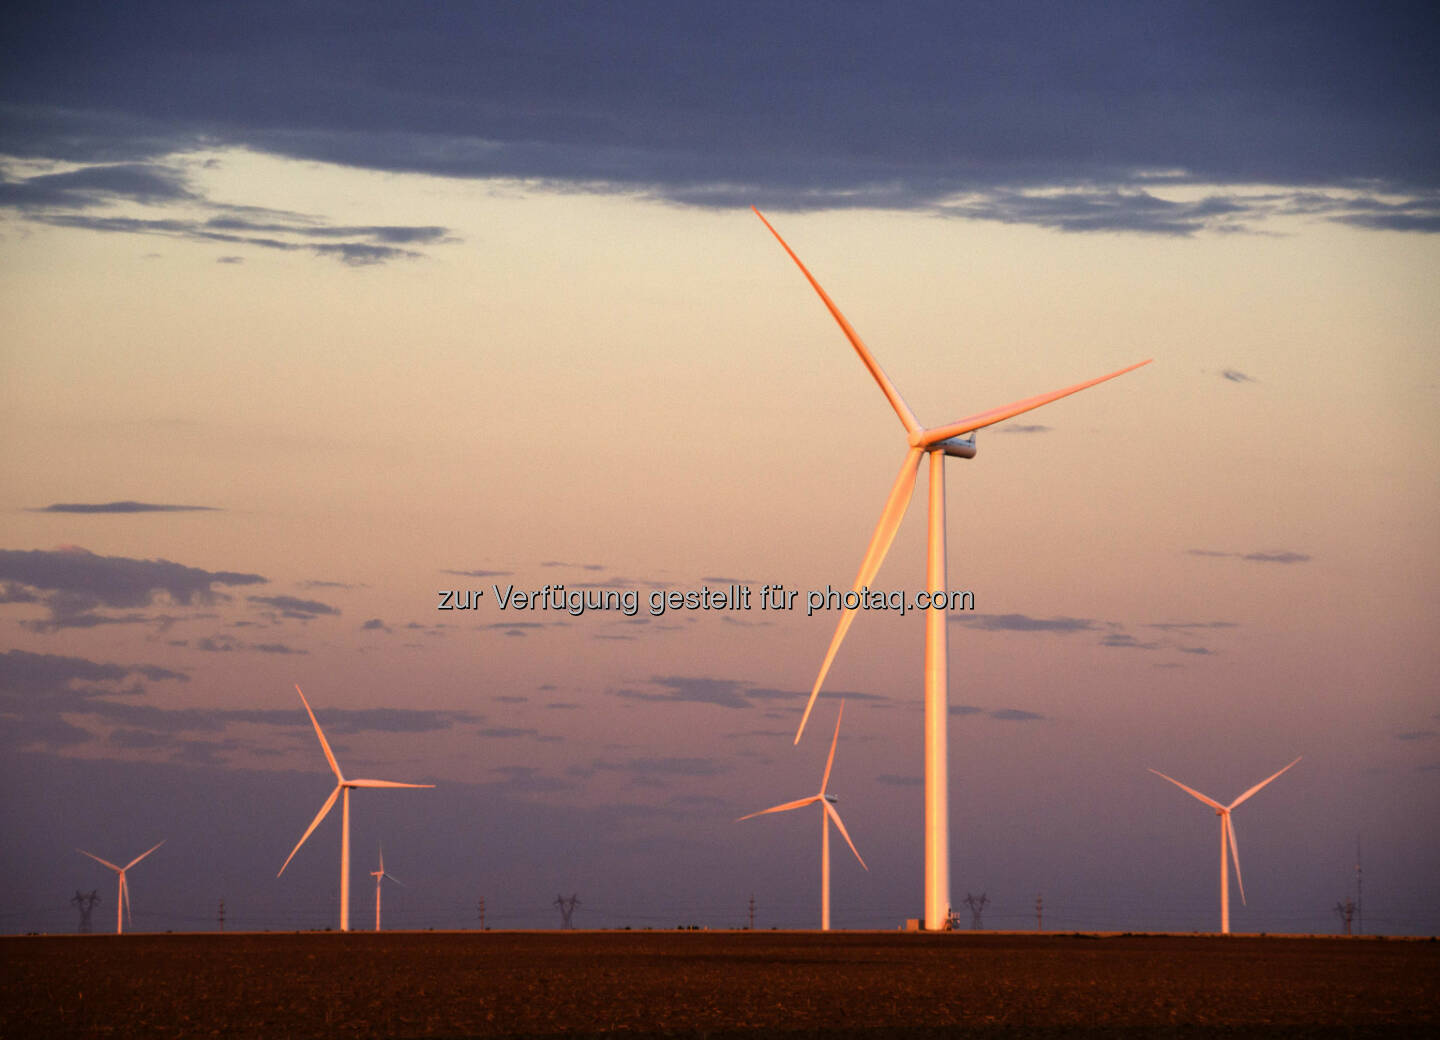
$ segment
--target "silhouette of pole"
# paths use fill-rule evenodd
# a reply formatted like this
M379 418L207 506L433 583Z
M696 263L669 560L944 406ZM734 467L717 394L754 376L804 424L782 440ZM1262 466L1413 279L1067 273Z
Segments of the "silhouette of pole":
M747 930L754 930L755 908L755 900L752 892L749 899L748 907Z
M220 932L223 933L225 929L225 906L223 897L219 900L218 913L218 927Z
M577 895L573 894L567 899L559 895L553 904L560 908L562 916L562 929L573 929L572 917L575 909L580 903Z
M78 889L70 902L79 908L80 918L78 930L82 934L90 934L92 930L91 924L93 907L101 900L96 889L87 894L81 893Z
M1037 894L1036 905L1035 903L1037 926L1036 924L1037 931L1043 931L1043 901L1042 894Z
M982 893L978 898L968 893L964 902L971 910L972 917L971 926L972 930L983 930L982 916L983 907L989 902L986 894Z
M477 908L480 930L485 931L485 914L486 910L485 899L482 895L479 899Z
M1341 918L1345 929L1344 934L1348 937L1352 935L1352 920L1355 914L1356 906L1355 902L1347 897L1343 902L1337 902L1334 909Z

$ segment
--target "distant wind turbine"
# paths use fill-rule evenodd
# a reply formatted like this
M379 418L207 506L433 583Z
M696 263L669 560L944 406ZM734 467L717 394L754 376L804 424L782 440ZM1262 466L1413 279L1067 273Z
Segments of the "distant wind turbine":
M929 513L926 588L942 605L926 611L925 680L925 929L943 929L950 917L947 705L948 666L946 622L948 611L945 529L944 457L973 458L977 451L973 432L1039 407L1147 364L1146 360L1070 387L1018 401L941 427L923 428L851 325L787 243L759 211L752 208L807 279L854 348L905 428L909 448L864 556L853 589L858 592L869 586L882 564L912 497L921 458L929 454ZM854 617L855 606L843 611L794 738L798 744L823 682Z
M332 808L336 800L343 792L340 879L340 908L339 927L341 931L349 931L350 819L350 793L352 788L434 788L434 784L420 784L368 779L346 779L314 714L297 683L296 688L314 727L327 760L338 781L336 786L278 872L277 877L281 875L300 848Z
M370 873L376 880L375 905L375 931L379 932L381 928L381 888L384 879L388 879L402 887L407 887L392 875L385 871L383 859L383 845L379 851L379 869Z
M125 873L165 843L166 838L122 867L110 862L82 849L76 850L116 872L118 877L116 934L122 934L123 930L122 908L125 915L130 913L129 887Z
M1231 814L1233 810L1298 762L1304 756L1299 756L1281 770L1247 790L1228 805L1223 805L1180 782L1154 769L1150 771L1172 783L1215 810L1216 815L1221 817L1220 845L1221 934L1229 934L1229 910L1227 844L1230 858L1233 859L1237 882L1244 905L1245 899L1235 834Z
M844 704L843 698L837 718L836 728L819 792L813 796L779 805L741 817L736 822L767 814L802 808L818 802L823 808L822 817L821 900L821 930L830 931L830 851L829 824L832 820L867 873L868 867L858 852L834 806L838 799L826 791L835 756Z

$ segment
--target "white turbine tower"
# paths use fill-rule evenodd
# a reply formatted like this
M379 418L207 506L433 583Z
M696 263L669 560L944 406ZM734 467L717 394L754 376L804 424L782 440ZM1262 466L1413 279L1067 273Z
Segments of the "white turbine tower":
M818 802L822 807L821 908L821 930L830 931L830 851L829 824L832 820L867 873L868 867L854 845L834 805L838 799L833 795L827 793L828 782L834 761L844 704L843 698L837 718L836 728L819 792L813 796L779 805L741 817L736 822L766 814L787 811L804 807Z
M340 908L339 927L341 931L349 931L350 819L350 793L353 788L434 788L434 784L420 784L368 779L346 779L314 714L297 683L296 688L314 727L327 760L338 781L336 786L278 872L277 877L281 875L299 849L326 816L343 792L340 879Z
M1234 866L1243 905L1245 899L1235 834L1231 814L1233 810L1298 762L1304 756L1300 756L1280 770L1247 790L1228 805L1223 805L1180 782L1154 769L1148 770L1177 786L1205 804L1213 808L1217 816L1221 817L1220 845L1221 934L1229 934L1229 908L1227 847Z
M116 934L122 934L123 930L122 908L125 914L130 913L129 887L125 873L165 843L166 838L122 867L110 862L82 849L76 850L116 872L118 877Z
M379 869L370 873L376 880L375 905L375 931L379 932L381 928L381 888L384 879L388 879L402 887L407 887L392 875L385 871L383 859L383 845L379 851Z
M948 609L945 530L944 457L971 458L977 453L973 432L1034 409L1149 363L1144 361L1070 387L1025 399L939 427L923 428L849 322L774 227L755 208L755 212L806 277L852 345L904 426L908 442L907 453L862 561L853 589L857 592L869 586L879 570L912 497L921 458L929 454L929 510L926 588L942 605L926 612L925 670L925 928L931 930L943 929L950 916L947 709L948 665L946 623ZM794 740L799 741L822 684L853 619L855 607L844 609L831 641Z

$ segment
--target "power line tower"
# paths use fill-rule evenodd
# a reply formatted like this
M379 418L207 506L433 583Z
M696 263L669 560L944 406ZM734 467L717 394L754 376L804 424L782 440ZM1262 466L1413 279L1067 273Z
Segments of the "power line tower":
M1358 929L1364 935L1361 855L1361 844L1359 835L1357 835L1356 887L1356 898L1355 903Z
M1043 899L1042 894L1037 894L1035 906L1036 916L1036 927L1037 931L1043 931Z
M754 930L755 908L755 901L753 893L749 896L747 924L747 930Z
M81 893L78 889L70 902L78 908L80 916L78 931L82 934L90 934L92 930L91 925L93 907L99 902L98 890L92 890L89 894Z
M982 893L978 898L968 893L963 903L971 908L971 930L983 930L982 916L983 908L989 902L986 894Z
M225 929L225 906L223 897L219 900L218 913L217 918L219 931L223 933Z
M477 906L477 912L480 930L485 931L485 924L486 904L484 896L479 898Z
M1341 917L1345 930L1344 934L1348 937L1352 935L1352 920L1355 914L1356 903L1347 897L1345 900L1336 904L1334 909Z
M553 904L560 908L563 929L573 929L572 917L575 909L580 903L577 895L573 895L567 899L559 895Z

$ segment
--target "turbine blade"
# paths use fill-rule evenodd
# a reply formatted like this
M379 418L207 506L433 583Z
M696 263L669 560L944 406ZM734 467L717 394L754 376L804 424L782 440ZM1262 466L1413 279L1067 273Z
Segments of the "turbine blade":
M1242 803L1297 763L1304 756L1300 756L1276 773L1247 790L1230 804L1228 808L1233 809Z
M420 784L368 779L345 780L344 785L353 788L434 788L435 784Z
M402 887L409 887L387 872L382 874L382 877L388 879Z
M840 832L864 869L868 872L868 867L858 852L845 827L838 813L830 802L821 800L825 810Z
M1150 771L1176 785L1204 803L1212 807L1218 811L1224 811L1226 807L1212 799L1168 776L1152 768Z
M133 915L131 908L128 883L124 872L122 871L120 875L119 887L123 897L124 907L127 919L133 924Z
M117 872L118 873L122 871L122 868L85 850L76 848L77 851Z
M333 752L312 710L297 683L295 687L299 694L316 732L325 755L329 764L337 779L344 783L344 778Z
M128 863L124 869L128 870L164 844L167 839L162 839L162 841L149 849Z
M806 806L815 802L824 800L818 794L807 798L785 803L737 818L734 822L739 822L762 815L779 812L788 811Z
M844 699L842 698L837 718L835 732L823 776L820 791L821 796L825 793L833 764L837 747L841 721L843 715Z
M1235 831L1231 815L1228 811L1223 814L1229 839L1229 843L1236 874L1237 882L1243 905L1245 904L1245 897L1243 885L1243 879L1241 875Z
M871 375L877 383L909 434L922 433L922 428L911 411L849 322L799 258L759 210L752 206L752 210L771 232L802 272L839 325Z
M922 448L914 447L909 450L887 500L877 527L868 546L854 585L856 591L868 585L876 575L896 534L899 525L904 516L914 489L919 465L923 452ZM800 722L794 742L798 744L825 678L854 618L855 610L849 608L843 612L826 654Z
M339 784L331 793L282 866L276 877L281 876L293 857L332 808L345 785Z
M1150 363L1150 358L1116 371L1066 388L1019 401L966 418L954 423L924 431L921 446L928 446L953 437L995 424L1118 376Z
M382 876L384 874L383 851L383 844L379 846L379 872Z

